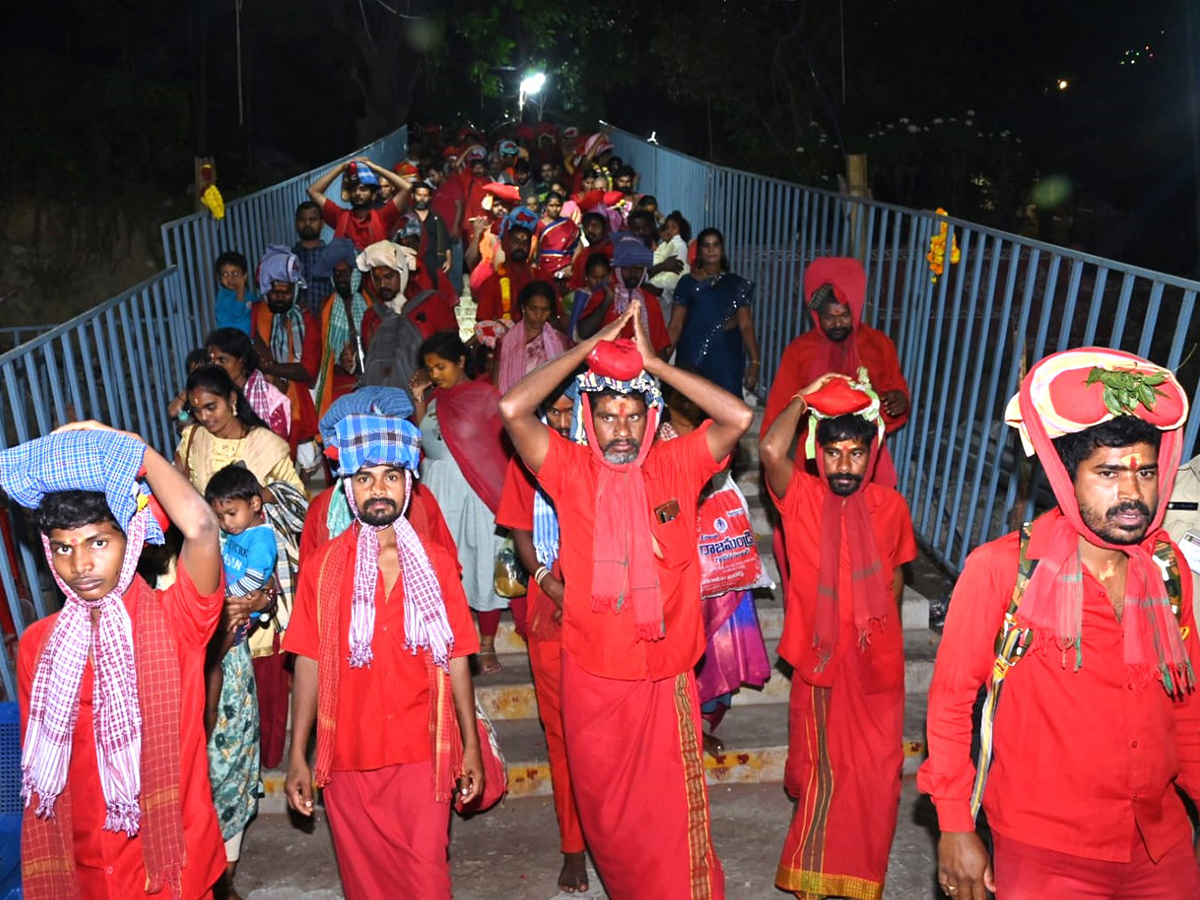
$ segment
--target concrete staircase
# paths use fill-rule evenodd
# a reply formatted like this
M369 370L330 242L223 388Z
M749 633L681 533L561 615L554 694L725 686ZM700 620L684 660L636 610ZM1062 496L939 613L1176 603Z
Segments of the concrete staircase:
M475 685L480 704L494 723L508 765L510 797L547 796L551 793L549 764L525 645L506 618L497 637L497 649L503 669L499 674L476 677ZM744 689L735 695L733 705L716 732L724 744L724 754L704 758L709 784L781 782L787 751L787 704L790 685L786 665L778 661L770 679L761 690ZM914 772L924 756L926 698L939 636L928 629L929 601L910 587L905 587L902 609L906 663L906 711L903 749L906 775ZM735 479L746 496L764 562L772 579L778 583L778 570L771 547L771 532L758 463L757 439L762 409L757 410L751 433L742 440L734 465ZM780 590L757 592L756 605L762 631L772 658L783 628L783 610ZM275 770L263 772L266 794L260 803L261 813L285 812L286 804L283 787L286 772Z

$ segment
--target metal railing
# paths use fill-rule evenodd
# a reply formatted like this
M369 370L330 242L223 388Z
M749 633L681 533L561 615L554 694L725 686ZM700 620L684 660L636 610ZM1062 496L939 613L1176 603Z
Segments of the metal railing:
M1094 344L1131 351L1175 370L1193 398L1200 383L1200 354L1188 356L1200 338L1196 301L1200 283L1115 262L961 221L720 167L645 142L628 133L614 129L616 152L639 172L639 190L654 194L661 210L681 209L696 231L711 224L724 233L732 269L757 283L754 313L762 351L764 384L770 386L785 346L810 325L801 297L803 269L814 257L851 255L862 260L869 279L865 319L893 339L913 397L911 421L890 439L901 491L909 502L915 528L929 550L953 571L959 571L972 548L1009 530L1015 518L1029 518L1045 494L1039 471L1031 479L1014 432L1003 424L1003 411L1025 368L1050 352ZM926 257L931 240L944 222L949 225L947 244L957 239L962 260L934 282ZM1194 403L1185 428L1185 460L1196 451L1200 412Z
M309 200L306 189L319 175L341 162L364 155L378 163L390 165L403 159L407 151L407 128L400 129L341 159L253 194L235 199L227 204L224 219L218 222L206 211L164 223L161 229L167 264L179 266L183 290L196 309L193 345L198 347L215 322L214 307L217 287L213 267L215 258L224 250L238 250L250 261L251 275L268 244L283 243L290 246L295 240L295 210L300 203ZM341 181L337 178L327 193L333 199L339 196ZM326 225L323 236L327 241L333 234Z
M0 327L0 350L5 350L13 348L38 335L57 327L53 324L29 324L25 325Z
M334 163L226 204L226 219L216 223L206 211L162 226L168 268L82 314L0 355L0 448L45 435L63 423L92 418L143 435L149 444L170 458L174 451L175 435L166 408L184 380L186 356L213 326L215 290L212 262L222 249L237 249L255 261L268 243L294 242L294 213L307 185ZM0 584L5 598L0 607L0 684L7 699L17 697L13 663L16 642L28 624L58 608L58 594L45 568L39 543L20 508L8 503L0 507ZM364 155L389 166L402 159L407 147L407 130L403 128L345 158Z

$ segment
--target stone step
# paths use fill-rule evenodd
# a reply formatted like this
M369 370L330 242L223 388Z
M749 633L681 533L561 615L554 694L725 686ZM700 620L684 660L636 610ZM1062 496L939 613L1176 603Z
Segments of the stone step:
M716 733L724 743L724 752L716 757L705 755L706 778L709 784L782 782L787 752L787 702L742 704L735 700L734 708L727 714ZM550 769L543 731L536 718L492 719L507 764L510 797L551 795ZM905 722L903 741L904 774L914 774L926 754L925 727L926 700L925 693L906 695ZM285 770L271 770L263 773L264 795L258 803L261 815L286 813ZM789 682L779 674L771 680L782 683L784 699Z
M724 753L714 758L706 754L704 760L708 784L781 782L787 754L787 709L785 704L736 705L727 715L716 732L724 744ZM498 737L506 759L509 775L509 797L546 796L551 793L549 765L542 731L536 720L516 719L495 722ZM905 775L915 773L926 753L925 726L926 700L924 694L906 696L905 724L903 746Z
M725 745L724 755L704 758L709 784L781 781L787 746L787 700L791 680L778 668L762 690L746 688L735 694L733 705L717 732ZM480 703L493 722L508 765L511 796L550 794L549 766L526 654L502 656L503 672L475 680ZM906 675L906 705L904 738L905 774L914 773L925 753L924 725L928 692L939 636L930 631L905 633ZM264 795L259 802L259 814L286 813L285 769L263 770Z
M502 672L475 678L476 696L482 708L493 721L537 718L536 696L527 653L504 653L500 658ZM927 630L905 632L906 689L910 693L925 694L928 689L939 636ZM734 707L787 703L789 680L781 670L776 670L762 689L744 688L734 696ZM773 655L778 635L766 636L769 652ZM764 622L764 633L768 627Z
M762 555L767 575L776 585L776 589L756 591L755 599L760 625L769 646L782 634L783 613L780 597L778 568L770 551L770 536L758 538L758 546ZM927 629L929 618L929 600L909 587L905 585L902 603L902 628L906 631ZM501 621L496 640L497 652L501 654L524 654L526 649L524 640L516 634L510 617L506 613Z

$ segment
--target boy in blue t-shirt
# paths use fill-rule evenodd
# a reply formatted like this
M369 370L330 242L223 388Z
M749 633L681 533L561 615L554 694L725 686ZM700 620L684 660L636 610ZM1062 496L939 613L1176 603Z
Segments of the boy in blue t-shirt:
M208 688L208 707L206 711L206 725L210 733L215 720L223 682L221 662L230 649L244 640L248 629L243 618L269 620L269 600L249 605L229 602L266 587L273 580L278 553L275 531L265 523L262 508L261 486L255 476L241 464L232 464L214 473L205 490L205 498L216 514L221 532L221 550L226 582L226 616L212 639L206 668Z
M252 306L260 297L252 290L248 289L248 263L244 255L235 251L225 251L218 256L214 263L214 269L218 285L215 307L216 328L230 327L239 329L248 335L252 333Z

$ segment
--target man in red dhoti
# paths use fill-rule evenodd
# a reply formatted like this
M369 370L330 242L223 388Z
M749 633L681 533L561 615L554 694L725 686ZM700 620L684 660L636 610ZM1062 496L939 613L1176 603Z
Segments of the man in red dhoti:
M465 804L482 792L483 774L468 656L479 649L453 552L407 515L411 481L419 459L420 431L406 420L369 413L351 413L335 424L326 444L335 451L355 522L304 562L284 649L297 654L293 693L293 735L286 788L290 807L311 816L313 776L305 750L314 724L318 723L315 780L323 792L346 900L398 897L420 900L451 897L447 852L450 803L457 792Z
M696 549L698 496L702 487L719 469L751 422L752 412L737 398L698 376L671 367L657 357L642 325L640 303L636 298L612 325L521 379L501 400L501 413L518 452L555 504L563 534L560 561L565 584L562 630L562 709L568 761L583 833L610 896L621 898L723 898L725 878L712 846L702 755L699 706L693 669L704 648ZM580 425L588 446L565 440L536 416L542 401L586 358L591 369L576 382L582 391ZM708 411L713 419L688 436L665 444L654 440L662 398L653 379L659 377ZM632 321L636 343L612 340Z
M14 501L33 510L51 573L65 597L63 610L33 623L20 638L17 663L23 739L21 770L23 809L21 848L22 883L25 898L135 898L150 895L191 900L213 897L210 889L225 872L225 851L212 801L203 720L205 694L203 673L207 645L221 612L224 595L218 526L214 513L181 473L138 437L91 423L77 423L49 436L0 452L0 488ZM153 514L155 500L184 534L175 583L165 590L152 590L135 571L144 543L163 543L162 523ZM239 622L249 618L248 601Z
M956 585L934 671L927 724L930 757L918 773L918 786L933 797L942 834L938 846L938 881L953 900L983 900L991 890L999 900L1113 898L1156 900L1200 897L1200 874L1193 851L1192 831L1180 792L1200 800L1200 715L1193 672L1199 655L1189 579L1181 578L1180 553L1161 525L1181 455L1188 400L1172 372L1120 351L1088 348L1055 353L1033 366L1006 411L1006 422L1018 428L1027 455L1037 454L1058 505L1021 529L975 549ZM971 759L972 707L982 686L989 688L982 719L980 766ZM982 805L994 839L991 859L975 830L974 816Z
M791 578L779 654L794 667L789 704L789 746L784 785L797 802L776 875L776 885L806 900L833 897L879 900L882 896L899 804L904 708L904 659L899 604L903 583L902 565L916 557L915 539L907 506L898 492L871 481L885 432L878 396L865 384L830 373L795 395L762 438L760 449L769 490L784 522L786 548L793 572L815 573L816 578ZM805 412L810 413L806 456L816 460L819 478L789 459L789 450Z
M525 634L538 704L539 717L544 729L550 763L551 782L564 862L558 878L559 890L570 893L588 890L584 840L573 793L564 739L561 694L561 628L564 586L559 556L560 531L554 505L519 458L510 461L497 515L497 524L510 529L520 562L533 574L528 589ZM548 426L569 440L576 391L560 387L543 402Z

